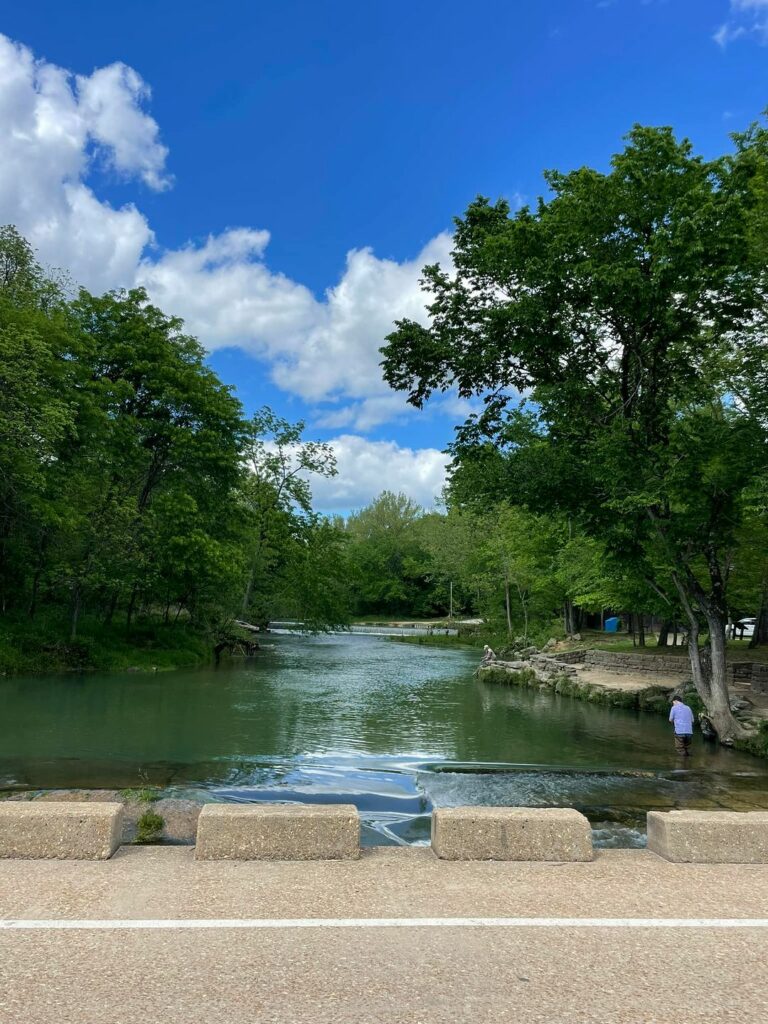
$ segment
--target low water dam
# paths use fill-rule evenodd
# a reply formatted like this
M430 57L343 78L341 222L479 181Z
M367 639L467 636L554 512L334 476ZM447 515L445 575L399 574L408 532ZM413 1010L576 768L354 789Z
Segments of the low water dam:
M590 817L598 846L641 846L646 810L679 808L768 809L768 762L695 739L691 756L681 768L665 716L595 706L542 691L486 684L473 678L477 651L404 644L371 634L326 636L276 635L273 650L211 668L162 673L10 678L0 680L0 791L159 786L169 795L227 801L288 801L356 804L363 820L363 841L370 844L427 843L431 808L462 805L573 806Z

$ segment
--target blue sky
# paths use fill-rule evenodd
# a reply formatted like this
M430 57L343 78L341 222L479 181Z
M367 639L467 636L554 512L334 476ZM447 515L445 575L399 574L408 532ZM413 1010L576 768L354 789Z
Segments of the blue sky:
M317 492L321 506L343 510L363 503L385 486L408 491L425 504L439 487L452 426L467 410L451 396L424 414L412 412L379 381L377 348L394 316L420 316L418 269L427 260L448 258L451 221L477 193L530 202L541 192L541 169L605 164L632 123L671 124L708 156L725 149L730 131L743 127L768 105L768 0L552 0L538 3L441 0L375 4L289 0L277 2L38 2L4 10L0 54L0 220L18 223L49 263L69 266L75 278L94 290L142 283L165 310L183 315L211 353L210 362L250 409L267 403L290 418L305 418L309 434L336 443L341 473Z

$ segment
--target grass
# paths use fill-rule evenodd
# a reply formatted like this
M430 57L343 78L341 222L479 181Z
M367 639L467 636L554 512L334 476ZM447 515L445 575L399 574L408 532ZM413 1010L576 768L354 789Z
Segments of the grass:
M41 613L32 621L23 616L0 616L0 674L49 673L67 671L159 671L206 663L212 659L212 643L187 623L164 625L160 620L138 620L128 633L124 621L105 625L96 617L83 616L76 641L70 641L68 624L64 616L55 612Z
M139 818L137 824L137 833L134 842L137 844L151 844L159 842L161 838L164 825L164 820L162 816L151 810L146 810Z
M119 796L128 803L141 803L150 804L161 799L161 794L159 790L149 787L143 787L139 788L127 788L119 791Z
M633 653L647 657L670 656L688 657L687 647L678 645L677 647L658 647L655 636L648 636L646 647L633 646L632 640L624 634L619 634L614 639L600 633L582 634L583 644L573 646L584 646L617 653ZM768 663L768 648L764 647L749 649L749 640L728 640L727 645L727 656L729 661L754 661Z

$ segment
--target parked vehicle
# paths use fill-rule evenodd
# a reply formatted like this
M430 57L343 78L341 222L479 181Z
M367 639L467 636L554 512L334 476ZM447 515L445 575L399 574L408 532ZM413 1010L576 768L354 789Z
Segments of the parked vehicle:
M729 639L747 639L753 637L757 621L755 617L745 617L733 623L729 623L726 630L726 634Z

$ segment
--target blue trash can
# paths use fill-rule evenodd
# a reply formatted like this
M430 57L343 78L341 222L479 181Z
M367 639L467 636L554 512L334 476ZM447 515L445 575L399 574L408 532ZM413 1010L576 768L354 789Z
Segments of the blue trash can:
M615 633L618 631L620 623L620 617L611 617L607 619L606 618L604 627L605 631L611 633Z

